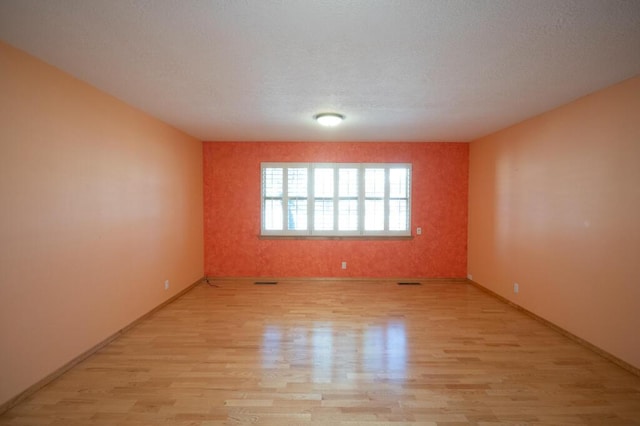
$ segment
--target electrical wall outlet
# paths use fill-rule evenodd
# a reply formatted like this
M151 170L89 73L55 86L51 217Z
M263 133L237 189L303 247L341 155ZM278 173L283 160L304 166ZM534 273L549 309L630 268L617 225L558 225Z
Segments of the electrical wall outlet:
M342 269L347 269L347 263L346 261L342 261L341 266Z
M167 290L169 289L170 285L170 284L169 280L165 280L164 285L164 289Z
M515 294L519 293L519 285L518 283L514 283L513 286L513 291Z
M416 234L418 235L422 235L422 229L421 227L417 227L416 230Z

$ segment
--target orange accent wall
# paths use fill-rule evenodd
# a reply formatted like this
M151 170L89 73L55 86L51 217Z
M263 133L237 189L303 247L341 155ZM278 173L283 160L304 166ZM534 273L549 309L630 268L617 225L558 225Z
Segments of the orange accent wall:
M640 77L636 77L484 138L470 143L469 252L468 271L475 281L640 369L640 139ZM513 292L513 282L519 283L519 294Z
M233 277L466 277L467 240L468 144L448 143L310 143L208 142L203 144L204 154L205 255L205 271L208 276ZM422 227L424 233L409 240L314 240L304 239L286 240L260 239L260 162L412 162L412 219L414 235L416 226ZM347 270L341 270L341 261L347 261Z
M0 405L185 288L203 275L202 150L200 142L10 46L0 43ZM164 282L169 279L170 289L164 291Z

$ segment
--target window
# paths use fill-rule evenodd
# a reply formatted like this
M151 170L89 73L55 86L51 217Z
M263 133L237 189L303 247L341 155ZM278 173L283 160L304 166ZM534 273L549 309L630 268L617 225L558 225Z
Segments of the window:
M321 163L262 163L262 200L261 235L341 236L410 236L410 194L411 164Z

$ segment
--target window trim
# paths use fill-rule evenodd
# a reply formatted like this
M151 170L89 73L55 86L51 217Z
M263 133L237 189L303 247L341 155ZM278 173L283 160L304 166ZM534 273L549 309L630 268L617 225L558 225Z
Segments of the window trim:
M411 221L412 205L412 163L334 163L320 162L316 163L296 162L262 162L260 173L260 237L347 238L388 238L411 237L412 225ZM307 230L286 230L287 215L284 208L288 203L288 171L292 168L307 168ZM385 169L384 212L384 230L368 231L364 229L366 195L365 190L365 169L380 168ZM357 230L349 231L338 231L339 223L338 207L340 198L339 187L339 169L358 168L358 225ZM334 173L333 210L334 230L314 230L315 200L322 197L315 197L314 189L315 169L320 168L332 168ZM391 197L390 188L390 169L399 168L407 170L407 229L398 231L389 230L390 200L397 199ZM265 230L265 200L269 198L281 199L283 207L283 230ZM282 197L266 197L265 193L266 189L264 180L266 168L283 168L282 178L283 192Z

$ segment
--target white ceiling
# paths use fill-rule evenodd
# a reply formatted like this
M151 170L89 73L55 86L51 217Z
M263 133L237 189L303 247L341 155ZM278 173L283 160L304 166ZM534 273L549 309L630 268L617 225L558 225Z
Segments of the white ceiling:
M640 73L640 0L166 0L0 0L0 38L202 140L317 141L470 141ZM348 117L341 126L331 129L321 128L311 119L314 114L326 111L338 111Z

